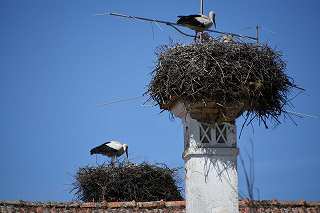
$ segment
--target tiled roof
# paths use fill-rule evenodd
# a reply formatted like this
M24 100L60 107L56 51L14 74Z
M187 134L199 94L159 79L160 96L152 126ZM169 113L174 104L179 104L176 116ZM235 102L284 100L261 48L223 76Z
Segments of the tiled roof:
M16 201L0 201L0 213L27 212L41 213L72 212L96 212L98 209L98 212L102 211L108 213L159 213L157 212L166 213L172 212L177 213L185 213L185 201L165 201L143 202L103 202L99 203L93 202L88 203L72 202L60 203L56 202L40 203L36 202Z
M88 203L74 202L66 202L62 203L54 202L40 203L36 202L16 201L0 201L0 213L27 212L41 213L72 212L91 212L122 213L161 213L185 213L185 201L165 201L143 202L106 202L98 203L92 202ZM272 200L270 201L257 201L251 202L247 200L242 200L239 202L240 212L243 213L252 213L250 212L260 213L264 212L271 213L275 212L280 213L284 212L289 213L291 212L296 213L320 213L320 202L314 202L298 201L292 202Z
M283 201L273 200L257 201L241 200L239 203L239 208L241 213L253 213L251 212L258 213L306 213L320 213L320 202L308 202L301 200L303 201Z

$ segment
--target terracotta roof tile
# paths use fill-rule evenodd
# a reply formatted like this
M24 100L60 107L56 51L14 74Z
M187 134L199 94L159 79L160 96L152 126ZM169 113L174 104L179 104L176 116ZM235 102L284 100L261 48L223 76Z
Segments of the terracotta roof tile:
M95 212L120 213L137 213L141 212L146 213L185 213L185 201L162 201L144 202L137 202L133 201L129 202L100 202L102 203L90 202L86 203L72 202L61 203L57 202L40 203L36 202L16 201L0 201L0 213L9 212L18 212L22 213L27 212L43 213L72 212ZM276 200L266 201L259 201L239 200L240 213L250 213L253 208L256 213L267 212L272 213L292 212L297 213L320 213L320 202L307 202L303 200L299 201L280 201Z

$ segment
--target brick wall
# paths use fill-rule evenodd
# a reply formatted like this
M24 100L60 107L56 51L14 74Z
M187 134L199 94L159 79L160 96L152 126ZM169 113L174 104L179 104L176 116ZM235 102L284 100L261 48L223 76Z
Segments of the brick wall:
M3 213L58 213L79 213L83 212L88 213L94 212L115 213L185 213L185 201L175 201L167 202L163 201L149 202L113 202L91 203L81 203L77 202L63 203L59 203L53 202L43 203L19 201L0 201L0 212ZM320 213L320 202L307 202L303 201L295 202L287 202L272 200L274 201L260 201L250 202L247 200L242 200L239 204L241 213L307 213Z
M269 201L257 201L251 202L247 200L243 200L239 202L240 212L243 213L320 213L320 202L315 202L297 201L299 202L293 201L289 202L285 201L279 201L275 200Z
M79 203L75 202L67 203L42 203L19 201L10 201L12 202L4 201L0 202L0 213L11 213L15 212L24 213L30 212L31 213L76 213L74 212L81 213L97 212L112 213L150 213L185 213L185 201L177 201L167 202L163 201L149 202L113 202L91 203Z

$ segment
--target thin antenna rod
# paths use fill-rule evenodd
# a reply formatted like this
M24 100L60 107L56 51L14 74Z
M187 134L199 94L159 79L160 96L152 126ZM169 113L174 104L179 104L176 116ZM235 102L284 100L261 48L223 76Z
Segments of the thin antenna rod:
M290 111L284 111L284 112L295 115L295 116L300 117L307 117L317 119L320 117L316 115L302 113L298 112Z
M259 28L260 28L258 24L256 27L256 40L258 45L259 43L259 38L260 40L259 35Z
M121 99L120 99L104 103L98 104L99 107L102 107L118 103L124 102L128 102L142 98L144 97L142 96L138 96L129 98Z
M108 15L121 17L131 19L143 20L144 21L155 22L165 24L172 27L175 26L185 27L182 25L171 22L158 20L157 19L153 19L141 17L128 15L117 13L110 12L112 13L105 12L107 13L105 13L95 14L98 16L103 16ZM255 37L249 36L233 33L224 32L215 30L206 30L204 31L216 33L218 34L229 35L241 38L245 38L255 40L257 41L257 38Z
M200 0L200 14L203 15L204 13L204 0Z

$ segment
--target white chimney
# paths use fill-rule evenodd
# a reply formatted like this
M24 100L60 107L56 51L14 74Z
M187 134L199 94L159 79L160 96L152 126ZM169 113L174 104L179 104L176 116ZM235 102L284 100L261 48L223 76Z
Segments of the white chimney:
M234 121L226 122L215 122L215 111L207 107L187 109L184 103L179 102L171 108L171 112L182 120L184 131L184 149L183 158L185 162L185 183L186 213L235 213L239 212L238 197L238 186L237 163L238 148L236 142L237 137L236 128Z

